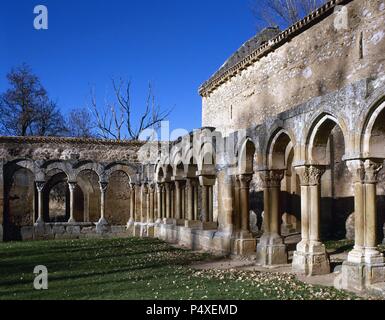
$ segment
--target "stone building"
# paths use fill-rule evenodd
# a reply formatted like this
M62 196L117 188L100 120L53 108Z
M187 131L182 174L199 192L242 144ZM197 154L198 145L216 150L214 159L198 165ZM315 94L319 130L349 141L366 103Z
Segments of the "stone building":
M291 261L294 272L311 276L332 272L324 240L354 238L355 245L342 267L340 286L347 289L360 290L382 288L385 281L385 260L377 247L384 237L385 207L385 62L385 0L332 0L286 30L267 29L244 44L199 90L202 100L202 128L170 143L143 143L51 138L0 138L0 206L4 213L0 220L4 239L22 239L109 236L153 236L194 249L202 249L236 255L256 255L258 263L264 265L286 264ZM289 261L288 237L297 237L293 254Z

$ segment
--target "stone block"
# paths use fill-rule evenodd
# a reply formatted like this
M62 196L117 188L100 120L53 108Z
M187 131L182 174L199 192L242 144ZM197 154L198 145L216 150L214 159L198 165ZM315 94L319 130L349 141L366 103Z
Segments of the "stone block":
M278 265L287 264L288 260L287 246L284 244L268 245L259 243L257 246L257 249L256 260L258 264L263 265Z
M21 236L22 240L32 240L33 238L33 227L31 226L26 226L21 228Z
M321 275L330 273L330 265L329 258L326 252L314 253L295 251L293 255L292 269L295 273L308 276Z
M219 227L218 226L217 222L203 222L202 225L202 230L215 230Z
M74 225L68 225L66 228L66 233L75 235L79 235L81 230L80 231L80 226Z
M55 234L64 234L65 232L65 227L62 225L53 225L52 229L52 233Z
M163 221L164 224L169 225L176 225L176 219L168 218L164 218Z
M188 228L194 229L201 228L202 228L202 222L198 220L186 220L185 223L185 227Z
M251 238L249 239L233 239L232 251L231 253L235 255L244 256L254 255L256 252L256 239ZM222 247L221 250L223 249Z

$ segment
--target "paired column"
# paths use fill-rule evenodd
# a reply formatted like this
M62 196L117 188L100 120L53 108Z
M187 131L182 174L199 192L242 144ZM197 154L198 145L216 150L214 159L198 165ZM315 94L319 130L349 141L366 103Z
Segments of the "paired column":
M162 214L163 206L163 186L161 183L157 183L157 191L156 189L157 197L157 219L156 223L160 223L163 216Z
M183 211L182 207L183 203L182 198L182 194L184 181L182 180L175 180L175 219L180 220L182 219L182 211Z
M349 253L347 261L343 262L339 285L344 289L360 291L369 288L373 284L385 282L385 262L383 254L377 250L377 225L376 190L378 174L383 166L383 159L356 159L347 161L347 165L353 176L353 180L355 201L355 245L353 250Z
M309 275L317 275L329 273L330 269L329 259L325 247L320 240L320 212L321 190L321 178L325 171L325 166L319 165L305 165L296 167L296 171L300 178L301 186L301 231L302 237L301 241L298 245L293 257L293 270L298 273Z
M149 186L148 191L149 189L148 204L148 213L147 222L151 224L154 223L154 219L155 203L155 185L151 183Z
M136 204L135 197L136 197L135 190L135 183L130 183L130 213L129 222L128 222L130 225L134 223L135 219L135 202Z
M355 263L364 263L383 262L382 254L377 249L377 212L376 201L377 195L376 190L378 174L384 165L381 159L368 159L366 160L352 160L347 162L347 165L352 174L353 178L355 211L355 244L354 248L349 254L348 261Z
M186 183L186 219L190 221L195 220L194 217L194 186L191 178L187 178Z
M43 192L45 184L45 181L36 181L36 186L38 193L38 217L35 223L38 224L42 224L44 223L43 210L43 198L44 200Z
M69 189L70 193L70 216L68 222L69 223L76 223L74 216L74 195L77 183L75 182L68 182Z
M252 175L250 174L248 174L238 175L240 187L239 189L240 193L240 205L241 227L241 237L250 237L250 212L249 197L250 183L252 179Z
M171 200L172 202L171 195L171 184L170 182L166 182L165 185L165 218L167 219L171 219Z
M260 176L263 182L264 198L264 232L257 247L257 259L260 264L266 265L287 264L287 249L281 234L281 221L280 202L281 182L284 176L284 170L268 170L260 172Z
M100 217L99 224L108 224L106 219L105 216L105 209L106 195L108 184L107 182L99 182L100 191L101 195L101 199L100 206L101 204L100 211Z

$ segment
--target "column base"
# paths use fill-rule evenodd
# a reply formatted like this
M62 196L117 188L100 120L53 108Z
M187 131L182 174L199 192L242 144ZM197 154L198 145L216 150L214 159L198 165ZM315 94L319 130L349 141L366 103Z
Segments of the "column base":
M179 226L185 226L185 224L186 220L184 219L176 219L176 225Z
M164 218L163 221L164 224L172 225L176 225L176 219L170 218Z
M4 237L3 232L3 226L4 225L0 224L0 241L1 243L4 239L2 238Z
M140 237L144 238L147 237L148 237L148 227L147 223L140 223Z
M147 236L150 237L154 237L155 235L155 225L154 223L151 223L147 224Z
M265 235L261 237L260 241L257 246L257 257L256 259L258 264L266 266L287 264L288 260L287 246L285 245L282 237L277 234L275 235Z
M161 218L158 218L155 222L155 224L159 225L160 224L163 222Z
M295 251L293 256L292 269L295 273L308 276L321 275L330 273L330 265L329 258L326 252L307 252Z
M342 266L341 275L337 278L335 286L347 290L359 292L366 290L371 290L373 285L385 283L385 263L374 264L360 263L356 263L345 261Z
M185 222L185 226L186 228L197 229L201 228L202 224L202 222L198 220L186 220Z
M246 256L254 255L256 250L256 239L254 238L245 239L235 238L236 239L232 239L231 251L233 255Z
M131 219L127 222L126 229L127 231L130 236L133 236L134 234L134 221L135 220Z
M140 237L141 235L141 223L138 222L134 222L133 232L133 236L136 237Z
M105 233L109 231L108 221L107 223L106 219L102 218L97 222L96 227L96 232L99 233Z
M218 224L215 222L202 222L202 224L201 229L204 230L216 230L218 228Z

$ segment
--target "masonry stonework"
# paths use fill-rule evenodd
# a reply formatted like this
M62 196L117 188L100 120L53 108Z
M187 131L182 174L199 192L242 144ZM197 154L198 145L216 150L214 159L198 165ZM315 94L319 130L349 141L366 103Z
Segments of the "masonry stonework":
M342 267L335 286L350 290L384 292L385 276L385 259L378 246L384 239L385 205L385 45L385 0L330 0L325 5L284 31L268 30L248 41L256 47L245 51L245 45L224 64L222 68L200 87L203 127L175 141L165 142L119 142L79 139L0 137L0 235L5 240L128 236L155 237L196 250L207 250L229 255L254 257L257 264L267 266L291 263L294 273L310 276L332 273L329 254L324 243L328 240L354 239L354 245ZM294 250L287 241L295 238Z

